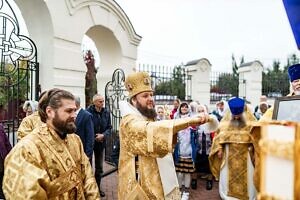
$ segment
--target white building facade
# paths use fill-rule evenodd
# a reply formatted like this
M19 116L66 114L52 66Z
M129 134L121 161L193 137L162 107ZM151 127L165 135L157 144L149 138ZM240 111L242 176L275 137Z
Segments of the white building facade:
M34 41L37 47L38 62L40 63L40 82L42 91L55 87L66 89L76 95L80 96L82 100L82 105L85 105L84 91L85 87L85 74L87 69L82 56L81 45L83 37L85 34L93 40L99 53L101 63L97 74L98 92L104 94L105 85L111 78L113 71L117 68L122 68L126 74L133 71L136 65L137 49L142 37L137 34L125 13L115 1L111 0L32 0L28 1L20 0L15 1L21 12L26 24L29 33L29 37Z

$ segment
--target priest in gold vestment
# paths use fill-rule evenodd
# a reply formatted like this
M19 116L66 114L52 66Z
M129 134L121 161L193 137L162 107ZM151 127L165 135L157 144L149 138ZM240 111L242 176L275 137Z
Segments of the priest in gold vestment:
M24 137L33 131L35 127L37 127L41 126L43 122L42 122L38 113L38 111L36 111L31 114L31 115L26 116L22 121L17 131L17 138L19 142L23 137Z
M120 106L122 117L120 128L120 152L118 178L118 198L121 200L145 200L180 199L180 193L173 160L171 153L172 147L176 141L176 133L180 130L192 125L202 124L208 121L208 116L205 115L192 118L188 118L173 120L154 121L156 114L154 106L153 93L150 83L151 83L149 75L144 72L138 72L129 75L126 79L125 86L129 93L130 99L130 103L126 102L120 102Z
M250 199L252 200L256 198L256 192L253 181L253 174L254 166L252 160L254 152L253 149L253 141L250 133L251 127L251 121L256 121L256 119L247 107L244 100L236 97L228 101L231 114L226 114L219 125L219 133L214 139L209 157L210 166L212 172L215 177L219 178L219 191L221 199L244 199L242 200Z
M11 151L8 155L5 161L5 169L3 181L3 189L6 199L16 200L29 199L37 199L35 200L50 199L79 200L88 199L93 200L100 199L99 192L90 163L84 152L80 138L74 132L76 127L74 122L76 107L74 97L70 92L58 89L51 89L39 100L39 114L41 119L44 123L40 126L35 128L28 136L23 138Z
M43 122L41 120L37 110L38 109L38 105L34 105L37 103L34 101L27 101L24 103L23 110L26 111L26 116L22 121L17 131L17 140L19 141L24 137L30 133L34 130L34 128L41 126ZM47 92L45 91L40 94L39 99ZM28 112L28 111L31 106L31 109L32 113ZM28 104L29 102L29 106Z

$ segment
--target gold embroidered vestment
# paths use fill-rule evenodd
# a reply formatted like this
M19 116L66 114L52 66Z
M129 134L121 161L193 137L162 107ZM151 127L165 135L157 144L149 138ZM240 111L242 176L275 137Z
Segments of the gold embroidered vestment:
M3 182L3 189L6 199L16 199L20 200L25 199L51 199L78 200L89 199L91 200L100 199L97 185L89 161L84 152L82 144L79 137L75 134L69 134L63 141L54 131L44 124L37 128L30 134L19 142L8 155L5 161L5 172Z
M172 152L173 128L173 121L167 120L152 122L147 120L142 116L130 114L123 117L120 126L120 156L118 178L119 183L118 188L118 196L120 200L147 199L156 200L161 199L165 199L160 175L156 158L159 157L164 157L167 153ZM135 160L136 155L138 158L138 169L139 179L136 181ZM178 187L174 193L175 195L168 199L178 199L179 193Z
M19 142L23 137L24 137L32 132L34 128L38 127L43 124L37 111L32 114L24 118L21 123L17 131L17 138Z
M220 172L225 163L226 154L224 146L226 143L228 146L228 154L227 158L228 166L228 196L234 197L240 199L249 199L247 180L247 157L250 152L251 159L253 156L253 140L250 134L250 131L252 127L250 123L246 124L246 126L242 128L236 128L230 125L230 115L231 114L227 113L226 117L222 120L219 126L218 135L214 139L209 157L210 166L212 173L215 177L219 178ZM245 117L247 122L255 121L255 117L250 113L246 109ZM222 159L219 159L217 154L220 149L223 153Z

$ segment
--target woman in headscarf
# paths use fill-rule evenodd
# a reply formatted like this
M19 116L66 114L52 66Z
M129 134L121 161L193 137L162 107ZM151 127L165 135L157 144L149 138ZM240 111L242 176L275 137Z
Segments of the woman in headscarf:
M179 185L183 191L182 195L182 199L188 199L189 197L189 190L191 182L191 174L195 172L195 167L194 163L196 156L195 130L195 129L191 126L187 128L178 132L177 135L177 143L175 147L174 154L174 159L177 176ZM178 109L177 113L176 118L183 118L190 117L191 113L190 114L190 109L188 104L184 102L185 103L181 103Z
M26 114L26 116L28 116L35 112L36 110L37 112L38 106L38 102L36 101L31 100L27 100L27 102L26 100L23 106L23 110Z

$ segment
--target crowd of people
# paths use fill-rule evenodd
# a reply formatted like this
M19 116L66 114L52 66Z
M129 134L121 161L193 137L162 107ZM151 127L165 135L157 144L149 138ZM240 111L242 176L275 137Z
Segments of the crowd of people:
M122 117L119 129L120 147L118 167L118 198L127 200L136 199L189 199L191 189L203 189L198 187L197 181L199 177L206 179L206 190L211 190L216 180L219 186L219 194L222 199L255 199L259 189L255 172L258 167L255 141L251 135L252 123L258 120L271 120L273 107L267 103L267 96L261 96L259 105L252 109L244 99L237 97L217 102L214 110L210 111L207 105L196 102L181 102L179 98L174 100L172 110L165 105L155 105L154 98L154 93L148 73L142 72L136 72L126 77L125 86L129 94L129 101L121 101L119 105ZM23 108L26 116L22 121L18 129L18 142L12 149L2 124L0 124L0 149L1 153L0 174L2 185L0 192L0 198L5 199L99 199L106 195L101 187L101 179L103 172L103 164L106 139L111 133L112 128L109 110L104 105L104 97L99 94L94 95L92 104L86 110L81 107L80 98L65 90L55 88L44 92L40 96L39 101L25 101ZM300 65L296 64L288 68L291 85L291 96L300 94Z

